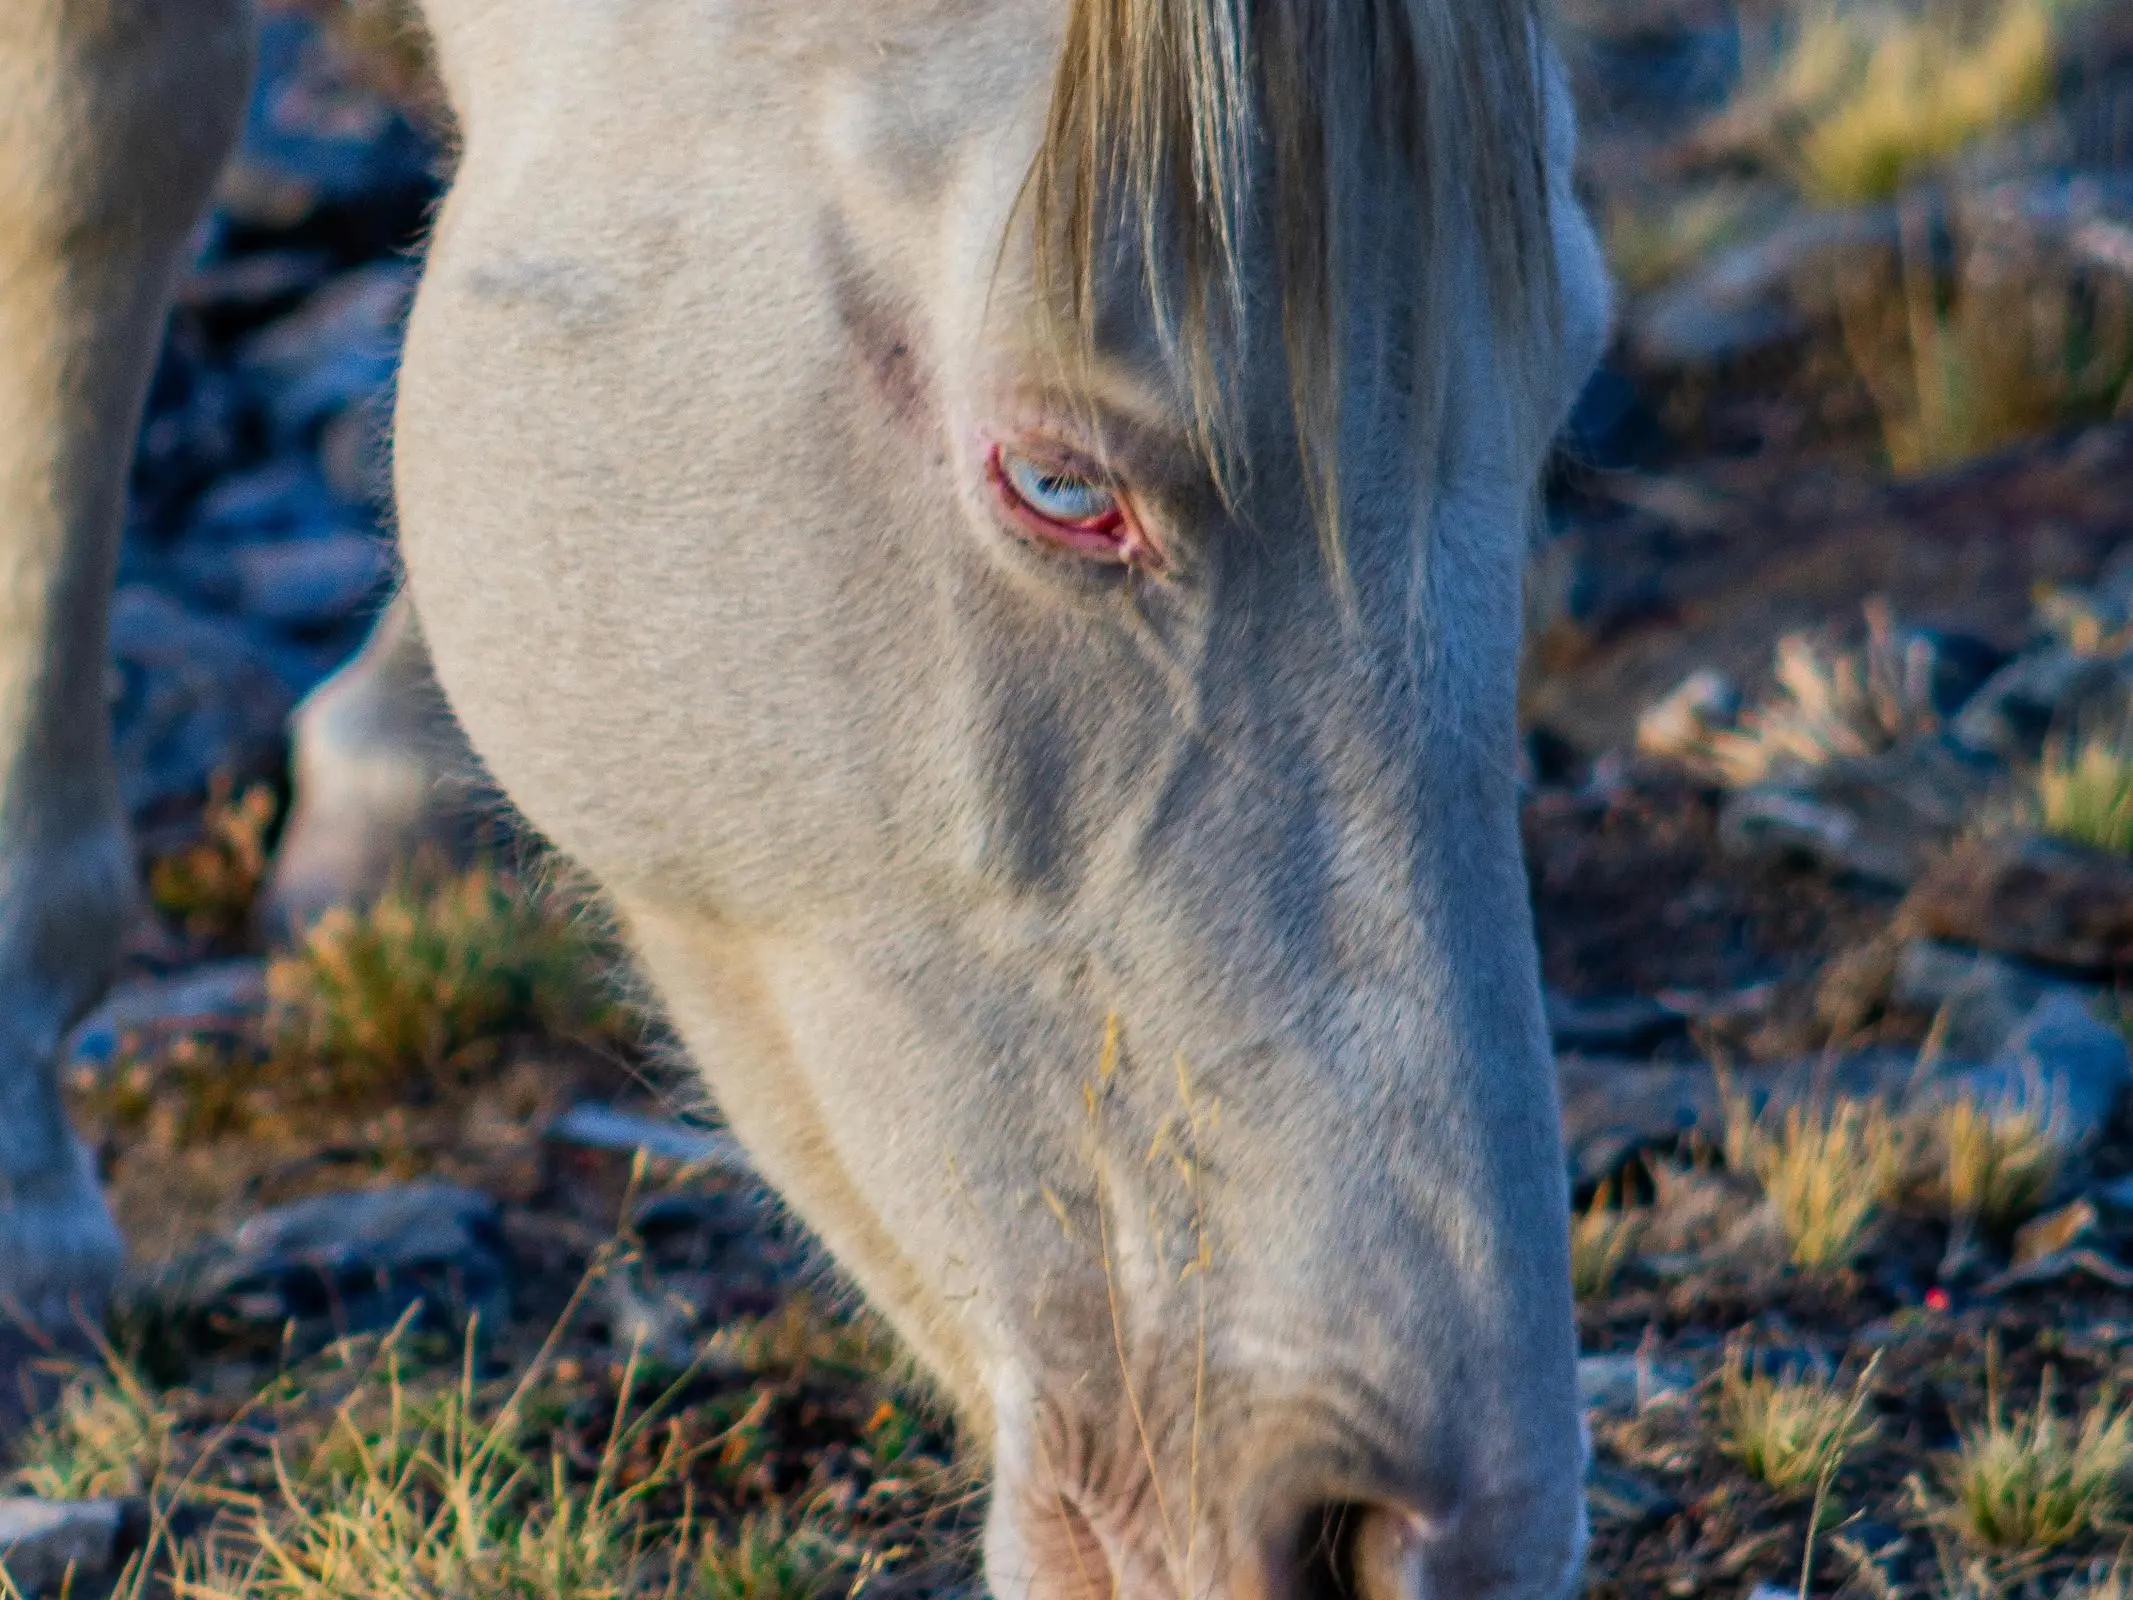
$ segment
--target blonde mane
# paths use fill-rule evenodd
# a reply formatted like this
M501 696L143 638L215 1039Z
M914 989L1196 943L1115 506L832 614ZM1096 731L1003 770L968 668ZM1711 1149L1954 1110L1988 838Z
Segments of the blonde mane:
M1339 556L1342 410L1353 351L1344 349L1343 296L1357 282L1389 285L1413 297L1395 309L1403 336L1382 335L1363 394L1394 385L1418 433L1417 484L1425 490L1442 408L1454 273L1432 265L1474 258L1484 279L1515 426L1539 434L1552 425L1546 397L1560 317L1545 165L1541 0L1073 0L1043 142L1032 174L1038 295L1058 318L1065 347L1090 353L1102 262L1118 242L1137 247L1156 324L1189 374L1198 438L1219 483L1233 493L1239 467L1220 367L1222 334L1242 327L1248 236L1266 239L1279 289L1297 444L1328 553Z

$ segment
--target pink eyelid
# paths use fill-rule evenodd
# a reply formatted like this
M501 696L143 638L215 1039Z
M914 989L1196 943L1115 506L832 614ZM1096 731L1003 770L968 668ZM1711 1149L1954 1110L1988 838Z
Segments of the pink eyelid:
M1034 540L1072 553L1160 572L1167 566L1159 550L1148 540L1122 501L1095 517L1079 521L1059 520L1033 507L1016 488L1003 463L1003 446L995 443L987 454L986 474L1006 510Z

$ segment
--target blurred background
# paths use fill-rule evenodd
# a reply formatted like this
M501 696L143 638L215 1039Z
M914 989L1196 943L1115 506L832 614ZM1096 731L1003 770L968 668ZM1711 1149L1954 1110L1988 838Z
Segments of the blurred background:
M2133 1317L2133 1168L2123 982L2133 970L2133 2L2106 0L1560 0L1560 23L1584 122L1580 185L1620 287L1616 333L1550 468L1523 700L1526 840L1574 1174L1586 1395L1596 1418L1594 1594L1920 1593L1954 1600L2127 1594L2122 1533L2133 1416L2116 1405ZM381 901L277 934L256 913L288 808L291 710L359 646L393 584L383 442L400 332L447 149L418 37L392 0L313 0L270 8L248 129L182 285L140 438L113 626L115 735L150 892L114 998L76 1034L70 1089L136 1253L118 1366L78 1384L16 1478L46 1497L152 1493L293 1360L413 1315L450 1332L480 1308L522 1362L561 1315L570 1353L544 1439L589 1473L631 1395L631 1349L697 1374L672 1417L706 1453L642 1470L664 1495L700 1494L721 1535L705 1595L772 1600L879 1581L932 1592L966 1569L973 1507L949 1437L863 1330L800 1293L806 1254L610 985L599 928L515 846L488 863L410 863ZM293 1439L362 1387L267 1406ZM1816 1486L1844 1503L1818 1579ZM266 1491L226 1454L208 1476L234 1494ZM608 1592L653 1592L657 1575L632 1565ZM2001 1425L2002 1380L2036 1409ZM525 1594L593 1593L527 1577Z

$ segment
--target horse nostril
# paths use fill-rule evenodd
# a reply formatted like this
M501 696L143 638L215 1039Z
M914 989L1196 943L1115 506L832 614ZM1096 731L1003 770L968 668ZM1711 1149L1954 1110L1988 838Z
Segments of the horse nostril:
M1298 1534L1291 1600L1414 1600L1419 1592L1415 1561L1421 1544L1416 1519L1400 1511L1352 1502L1336 1502L1315 1509L1304 1518Z

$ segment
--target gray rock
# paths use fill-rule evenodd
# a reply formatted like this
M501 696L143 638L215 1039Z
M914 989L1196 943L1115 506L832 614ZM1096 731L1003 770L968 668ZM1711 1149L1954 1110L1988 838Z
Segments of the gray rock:
M1895 1105L1914 1087L1920 1069L1917 1054L1909 1048L1870 1048L1832 1060L1822 1055L1758 1067L1753 1077L1743 1079L1737 1086L1757 1115L1780 1114L1796 1104L1818 1101L1832 1094L1859 1100L1881 1100Z
M1550 989L1544 995L1546 1018L1557 1050L1591 1052L1630 1051L1683 1029L1684 1016L1658 1000L1633 995L1581 1000Z
M20 1496L0 1497L0 1562L15 1591L29 1597L57 1591L68 1583L70 1570L73 1584L79 1587L109 1573L116 1561L125 1514L123 1504L117 1500L50 1501Z
M78 1065L107 1066L128 1034L181 1027L190 1030L235 1025L260 1012L266 1004L265 963L253 957L206 964L167 978L121 985L72 1032L67 1049L69 1059Z
M254 1216L190 1267L181 1295L191 1310L214 1321L273 1330L290 1321L328 1326L336 1333L388 1328L415 1306L429 1325L460 1325L473 1313L494 1328L508 1312L512 1267L497 1205L488 1195L447 1183L423 1182L381 1189L321 1195Z
M286 720L297 696L286 667L234 620L205 615L146 585L126 584L115 593L112 615L112 646L119 677L113 717L122 796L134 814L203 794L215 773L259 773L281 766Z
M1577 1378L1581 1403L1587 1410L1632 1417L1656 1401L1682 1396L1695 1387L1696 1374L1681 1363L1656 1361L1640 1353L1628 1352L1580 1357L1577 1364Z
M1950 1057L1989 1062L1999 1055L2045 995L2068 993L2084 1004L2092 1003L2102 992L2071 983L2054 974L2013 959L1921 937L1905 944L1897 958L1890 998L1901 1008L1943 1016L1942 1046Z
M186 531L188 542L231 544L312 536L348 526L349 513L334 494L318 467L307 459L289 457L246 472L227 475L199 498ZM206 560L214 561L220 552L205 553Z
M432 190L434 154L426 141L383 98L350 81L341 51L322 49L315 21L289 12L268 12L257 27L260 67L241 148L225 172L215 200L223 216L252 228L289 229L333 207L375 207L404 195L413 203Z
M1883 884L1905 884L1922 869L1906 839L1873 834L1854 810L1791 786L1759 785L1730 799L1721 815L1721 841L1730 853L1746 857L1799 858L1840 873Z
M1675 367L1720 365L1753 355L1836 316L1835 291L1847 262L1876 262L1900 242L1901 223L1896 206L1883 204L1844 210L1798 209L1777 214L1760 234L1710 256L1675 282L1632 305L1624 321L1631 349L1647 363ZM2133 189L2124 173L2054 171L2038 177L2039 167L2065 168L2067 152L2018 161L2030 170L2019 178L1990 183L1979 169L1971 183L1956 185L1955 219L1935 203L1934 231L1953 227L1965 238L2009 251L2011 268L2133 277Z
M388 887L411 859L426 856L461 865L483 850L510 853L507 809L483 772L435 682L411 604L404 593L389 602L364 645L302 701L292 719L294 801L255 912L260 927L285 934L307 926L332 906L369 901Z
M2133 698L2133 655L2083 656L2054 641L2031 649L2000 669L1978 690L1948 728L1951 738L1967 749L2010 763L2034 761L2055 729L2099 719L2114 720Z
M1804 280L1826 273L1831 263L1866 250L1884 250L1898 239L1898 219L1892 206L1846 211L1799 211L1784 217L1762 237L1726 250L1666 288L1649 295L1632 307L1626 321L1630 347L1642 361L1658 366L1685 367L1718 365L1739 360L1798 335L1807 324L1798 296Z
M237 588L237 606L246 616L297 631L317 630L344 623L373 608L394 570L391 549L383 540L365 533L345 532L319 537L243 546L228 553Z
M195 268L184 277L177 290L177 303L189 309L208 311L246 311L287 303L314 290L328 275L332 258L324 252L305 250L270 250L254 252Z
M562 1144L627 1154L639 1151L657 1159L752 1175L754 1170L743 1148L730 1134L631 1113L600 1102L581 1102L553 1121L546 1130L546 1138Z
M2133 1269L2096 1248L2083 1246L2071 1248L2012 1265L1978 1284L1975 1292L1980 1296L1998 1295L2019 1288L2061 1283L2087 1277L2119 1291L2133 1289Z
M2133 863L2119 855L2044 836L2007 829L1974 834L1939 855L1907 896L1898 916L1904 930L1953 944L1986 949L2027 962L2099 979L2133 964Z
M246 366L280 376L301 374L343 346L394 334L404 316L417 276L416 268L405 260L386 260L359 267L328 282L297 311L270 324L247 340L240 358Z
M2091 1191L2090 1197L2103 1211L2121 1216L2133 1215L2133 1174L2126 1174L2103 1184Z
M1632 348L1641 359L1654 365L1680 367L1713 366L1735 361L1801 336L1805 321L1783 299L1760 284L1748 284L1736 292L1729 283L1707 281L1700 275L1655 295L1639 309L1632 326ZM1760 265L1758 257L1749 256L1749 264Z
M699 1323L699 1306L688 1296L657 1283L651 1273L621 1269L602 1275L595 1292L608 1324L610 1342L620 1350L638 1352L672 1368L687 1368L695 1353L693 1335Z
M1890 888L1905 888L1921 876L1934 855L1954 839L1993 781L1995 771L1936 738L1920 738L1875 756L1834 760L1745 788L1729 797L1720 813L1719 836L1727 852L1749 858L1804 860L1839 875Z
M280 230L296 227L312 215L320 205L319 187L295 171L250 159L242 152L226 166L214 195L216 212L230 220L255 229Z
M1737 29L1717 20L1707 23L1681 18L1661 34L1638 12L1589 9L1578 12L1575 39L1576 77L1581 115L1603 117L1610 126L1619 118L1702 118L1722 108L1741 77Z
M1707 1064L1668 1065L1564 1054L1557 1062L1564 1142L1573 1183L1586 1186L1610 1178L1631 1155L1674 1148L1691 1136L1715 1146L1724 1138L1725 1107L1716 1076ZM1832 1093L1899 1102L1912 1087L1919 1071L1916 1054L1908 1050L1873 1048L1832 1061L1820 1057L1759 1067L1735 1086L1755 1115ZM1978 1070L1974 1063L1944 1062L1945 1073Z
M1984 1108L2037 1114L2047 1118L2070 1149L2091 1145L2107 1128L2133 1082L2133 1062L2122 1034L2096 1016L2091 1003L2078 993L2055 991L2042 997L2000 1056L1988 1065L1941 1073L1931 1091L1937 1100L1971 1098Z
M1910 632L1912 638L1923 643L1931 653L1929 696L1934 714L1944 722L1958 715L1990 679L2010 663L2012 653L1977 635L1947 629L1921 629Z
M1634 1528L1648 1528L1662 1523L1682 1509L1680 1502L1667 1491L1626 1470L1606 1462L1595 1461L1588 1470L1586 1488L1588 1509L1596 1521L1624 1524Z
M1642 1150L1670 1147L1692 1132L1710 1137L1722 1126L1721 1104L1714 1077L1707 1066L1652 1065L1567 1054L1558 1061L1564 1140L1575 1183L1596 1183L1612 1175L1628 1157Z
M391 384L398 362L401 327L417 276L414 267L404 260L388 260L359 268L332 281L297 310L254 335L241 350L240 366L260 382L273 429L278 439L298 440L347 408L370 400Z
M2120 627L2133 623L2133 545L2123 545L2107 558L2086 595L2089 605L2109 624Z
M2049 140L2041 148L2019 133L2009 145L1995 151L1989 139L1967 154L1964 164L1970 180L1956 184L1959 225L1966 236L2002 253L2010 267L2037 269L2039 256L2057 257L2065 266L2133 278L2133 175L2123 170L2081 170L2085 153Z

